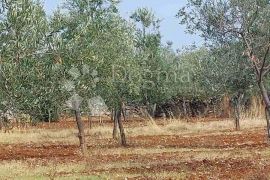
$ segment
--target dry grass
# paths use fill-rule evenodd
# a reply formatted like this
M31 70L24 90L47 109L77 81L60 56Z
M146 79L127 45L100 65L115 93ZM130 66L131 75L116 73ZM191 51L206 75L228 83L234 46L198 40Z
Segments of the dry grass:
M0 165L0 179L12 179L25 180L34 179L32 180L41 179L71 179L69 180L78 179L106 179L105 177L99 176L101 177L90 175L83 175L82 173L85 169L86 168L86 164L71 164L73 163L67 164L55 164L58 162L48 162L44 164L41 164L40 162L33 160L34 161L29 160L28 162L23 161L19 161L3 162Z
M167 161L156 159L151 159L161 154L168 154L173 153L175 157L180 157L181 161L186 161L191 162L196 161L211 160L220 161L231 158L238 159L251 159L255 156L270 158L269 148L260 150L236 149L206 149L202 148L198 149L178 148L157 148L143 149L139 148L135 149L126 149L118 148L116 149L105 149L102 151L102 155L106 156L107 155L139 155L149 160L148 163L143 163L139 161L135 162L131 161L106 162L98 161L94 164L87 161L81 161L78 163L68 163L64 164L53 161L40 162L39 160L31 159L24 161L5 161L0 164L0 179L51 179L106 179L119 179L145 177L148 179L187 179L190 170L186 169L184 163L182 168L179 167L179 171L169 172L171 171L161 171L157 173L150 172L136 173L128 173L121 169L130 169L134 168L143 169L149 167L161 166L168 164L178 166L180 161L175 159L165 160ZM100 151L92 151L91 154L101 153ZM100 170L102 170L102 173L95 173ZM115 169L112 174L111 169Z
M30 179L36 180L40 179L41 180L48 179L48 180L52 179L59 180L63 179L68 180L78 179L83 180L83 179L92 180L121 179L141 177L142 176L150 178L159 179L169 178L178 179L185 179L187 173L179 171L179 173L175 172L170 172L150 173L152 172L142 174L130 173L128 174L124 172L107 173L103 173L94 175L90 175L85 173L87 171L88 165L86 162L80 162L80 165L76 164L59 164L53 165L52 162L46 165L37 164L33 165L28 165L30 164L25 162L19 161L13 161L11 162L2 162L0 166L0 179L9 179L28 180L32 180ZM123 163L115 164L116 163L109 165L103 164L102 169L118 168L125 167L141 167L141 164L133 164Z
M161 146L150 147L141 147L123 148L119 147L107 148L93 148L89 149L88 160L77 162L71 162L61 163L56 160L48 160L28 159L20 161L5 161L0 164L0 179L94 179L119 179L145 177L148 179L187 179L189 174L194 172L186 168L185 164L179 166L179 162L191 162L208 160L221 162L225 159L252 159L255 157L270 159L270 148L266 147L262 149L228 148L189 148L181 148L177 147L165 148ZM242 133L240 132L231 132L234 128L233 120L190 123L179 120L172 120L164 125L158 125L152 122L146 120L145 126L141 127L138 126L126 128L127 133L129 137L153 135L170 135L195 136L205 134L222 134ZM20 143L24 144L31 143L51 143L78 144L77 129L30 129L24 132L16 130L10 133L0 133L0 144L15 144ZM112 134L112 127L106 126L102 126L92 129L86 129L86 134L92 139L104 139L111 138ZM260 128L265 127L265 123L264 119L246 119L240 121L242 129ZM177 171L164 170L161 168L160 172L155 173L144 169L148 167L156 167L169 164L177 168ZM120 159L114 162L108 161L100 161L92 157L100 157L100 155L108 157L136 157L134 158ZM142 170L142 174L135 172L127 173L124 168L129 169L136 168Z
M46 129L30 129L25 132L14 130L10 133L5 133L1 132L0 135L2 138L0 139L0 143L3 144L14 144L23 143L21 144L30 143L50 142L52 143L59 142L68 143L73 143L77 141L76 134L77 131L75 129L59 130L58 131Z
M145 135L177 135L205 133L215 132L219 133L223 131L235 130L234 129L234 121L231 119L220 121L203 122L189 123L185 121L175 119L170 121L170 122L163 126L159 126L155 124L150 123L149 122L147 126L143 127L127 129L127 131L130 136ZM252 118L248 119L240 120L240 124L242 130L243 129L262 128L266 126L266 123L264 119L260 118Z
M202 148L193 149L189 148L161 148L155 147L157 148L137 148L127 149L121 148L105 149L102 151L102 155L106 156L107 155L113 155L117 156L126 155L135 155L142 156L153 155L153 156L161 154L174 154L180 156L178 157L184 156L180 159L185 160L190 160L190 155L192 155L192 160L201 160L206 159L210 160L219 159L225 159L232 156L235 158L251 158L255 155L257 155L263 157L270 157L270 148L267 148L255 151L251 151L247 149L236 149L232 148L220 149L210 148L212 149ZM95 155L100 154L100 150L91 150L91 154L89 155ZM127 166L128 167L129 165L122 164L123 167ZM115 164L111 164L108 166L115 166ZM105 165L100 165L103 166Z
M187 178L187 173L184 171L179 170L179 172L168 172L166 171L157 173L153 173L149 172L150 173L144 173L140 174L136 173L132 174L122 173L116 172L118 173L111 173L111 174L107 176L109 180L110 179L122 180L125 179L141 179L139 178L148 179L155 179L159 180L164 179L181 180L185 180L189 178Z
M180 135L196 134L205 133L221 133L221 132L234 130L234 124L233 120L216 121L206 122L189 123L181 120L172 120L163 126L154 124L153 122L146 122L147 126L139 127L126 128L127 135L131 137L141 135ZM1 132L0 135L1 136L0 143L3 144L31 143L39 143L43 142L54 143L77 144L78 141L77 136L77 129L65 129L61 130L47 129L28 129L27 131L23 131L15 130L9 133L5 133ZM111 138L112 134L112 127L108 126L102 126L92 129L86 129L86 135L96 138ZM246 119L240 121L241 130L242 129L261 128L265 127L265 119Z
M264 118L265 116L265 106L262 102L264 101L259 97L254 97L252 98L251 99L251 104L249 110L246 112L242 112L241 115L243 118L259 118L257 117Z
M174 134L196 133L218 132L219 131L234 130L235 127L234 122L231 118L226 120L221 121L201 122L193 123L189 123L179 120L175 120L165 126L164 127L164 131L173 133ZM245 129L258 128L264 127L266 124L265 120L260 118L256 119L252 119L248 119L240 120L240 123L241 129Z

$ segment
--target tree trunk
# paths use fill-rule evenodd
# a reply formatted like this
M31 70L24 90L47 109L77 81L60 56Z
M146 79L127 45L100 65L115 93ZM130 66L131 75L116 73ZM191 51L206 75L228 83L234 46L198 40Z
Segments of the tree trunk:
M116 109L116 117L118 124L120 132L121 141L121 145L124 146L126 146L127 145L126 140L124 128L122 123L121 114L121 107L122 109L121 105L118 109L117 111Z
M267 130L267 136L269 140L270 138L270 124L269 120L270 108L270 101L267 90L266 89L264 85L263 81L262 81L258 83L259 85L260 90L263 97L264 102L266 107L265 108L266 114Z
M4 117L0 117L0 130L2 130L4 126L3 123L3 119L2 118Z
M157 105L156 102L151 108L152 112L151 111L152 115L151 113L152 117L155 117Z
M155 117L156 108L156 104L150 104L148 101L146 104L147 113L153 118Z
M236 131L240 130L240 94L236 94L238 95L234 95L231 100L232 105L233 107L234 115L235 125L235 129Z
M265 113L267 124L267 134L269 140L270 138L270 113L268 109L266 107L265 109Z
M51 117L52 119L51 115L51 111L49 109L48 113L49 119L48 117L49 121L49 128L51 125Z
M184 113L183 116L186 117L187 117L187 112L186 101L184 99L182 103Z
M216 105L214 103L213 108L214 117L217 118L216 113Z
M112 119L114 124L113 131L113 139L117 140L117 132L118 134L117 130L118 122L117 123L116 111L113 110L112 113Z
M112 109L111 112L111 121L114 122L114 109Z
M88 114L88 118L89 128L92 129L92 119L90 111Z
M239 105L237 105L234 107L235 121L235 127L236 131L239 131L240 129L240 114Z
M122 111L121 109L123 116L124 122L128 121L127 120L126 115L126 110L124 104L122 108L121 107Z
M103 121L100 113L99 116L99 122L102 127L103 125Z
M75 112L76 121L77 125L79 131L78 136L80 142L80 146L82 154L85 155L86 153L86 148L85 139L84 128L83 121L81 119L80 111L78 110L74 110Z

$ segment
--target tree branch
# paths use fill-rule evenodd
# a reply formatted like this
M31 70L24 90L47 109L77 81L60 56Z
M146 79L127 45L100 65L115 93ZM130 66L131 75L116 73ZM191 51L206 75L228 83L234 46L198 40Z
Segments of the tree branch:
M244 33L240 33L241 37L243 38L244 42L247 47L247 51L245 55L247 55L252 62L253 65L258 78L259 82L261 82L260 75L261 77L260 72L260 70L257 64L258 63L258 59L253 53L252 48L246 37Z
M263 59L263 63L261 67L260 74L260 79L261 79L268 73L270 69L270 65L269 65L265 68L264 68L266 61L268 55L270 50L270 43L267 48L266 52Z

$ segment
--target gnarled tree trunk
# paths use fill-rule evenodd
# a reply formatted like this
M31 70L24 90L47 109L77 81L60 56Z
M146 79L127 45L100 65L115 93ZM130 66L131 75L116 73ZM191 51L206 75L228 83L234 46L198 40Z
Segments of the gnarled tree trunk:
M121 109L123 116L124 122L128 121L127 120L126 112L126 108L124 103L122 103L122 108Z
M236 105L232 108L234 109L234 113L235 125L235 130L238 131L240 130L240 109L239 105Z
M114 124L113 131L113 139L117 140L115 139L117 139L117 135L118 131L117 132L118 124L116 115L116 111L114 110L112 110L112 113L111 118Z
M270 140L270 123L269 119L270 111L270 100L268 94L268 93L263 82L264 81L262 81L258 83L259 85L260 90L263 97L264 102L266 107L265 107L267 127L267 136Z
M240 130L240 114L241 102L243 95L243 94L239 92L231 98L231 102L233 107L234 114L235 126L236 131Z
M121 117L122 108L121 104L116 111L116 120L120 131L121 143L122 146L126 146L127 144L126 140L125 133Z
M74 110L76 119L77 126L79 131L78 136L80 144L81 151L84 156L86 153L87 147L86 149L85 139L84 126L83 122L81 118L80 110Z

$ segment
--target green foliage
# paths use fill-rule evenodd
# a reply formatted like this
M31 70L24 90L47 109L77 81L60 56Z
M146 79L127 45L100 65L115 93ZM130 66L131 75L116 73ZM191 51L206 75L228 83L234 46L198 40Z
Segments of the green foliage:
M132 22L123 19L118 12L118 1L108 0L68 0L64 2L64 6L53 13L51 17L47 17L41 4L36 0L22 0L14 1L8 0L3 3L0 16L0 56L1 64L0 73L1 77L0 90L1 109L15 109L40 120L57 119L57 115L63 110L65 102L76 93L84 99L82 108L86 108L86 100L100 95L110 108L117 108L121 102L125 102L142 105L149 105L165 103L175 98L207 100L213 98L221 97L227 94L231 95L249 89L252 93L256 93L254 74L251 68L251 63L241 56L247 44L252 46L252 50L260 59L265 49L265 45L269 40L268 21L263 18L269 16L269 3L262 1L250 1L249 5L241 1L190 1L186 8L181 10L178 16L191 32L199 31L203 37L211 40L213 46L209 49L187 49L177 54L171 47L172 43L168 41L167 46L162 44L159 28L160 21L151 10L144 8L137 9L131 16ZM248 43L243 43L236 34L244 33ZM239 19L243 23L240 28ZM242 14L238 18L238 13ZM228 28L233 26L233 30Z
M254 86L255 82L257 82L266 103L268 102L267 90L264 88L268 78L270 58L269 59L270 39L270 26L269 22L270 14L270 2L267 0L230 0L226 1L220 0L189 0L187 5L180 10L177 15L181 24L185 24L190 33L198 33L207 40L214 50L213 51L210 58L212 62L207 63L207 66L210 67L211 71L208 75L215 74L220 78L212 78L212 82L205 81L206 85L214 88L217 94L227 93L232 94L240 92L244 93L251 92L256 93ZM215 65L212 68L211 64Z
M67 2L66 6L68 10L68 16L62 18L64 21L64 28L60 27L64 30L61 34L63 45L63 51L61 56L64 60L63 64L66 70L68 77L68 73L72 68L83 69L84 66L91 72L84 75L79 72L80 76L76 77L75 91L86 100L96 96L101 96L106 102L109 107L113 108L123 101L133 100L139 94L139 84L140 80L139 67L135 57L134 32L132 25L127 22L117 13L116 2L110 1L93 1L89 2L72 0Z
M238 43L243 44L245 50L244 54L248 56L251 61L258 61L253 64L256 72L260 79L266 73L261 73L266 70L268 66L270 58L269 57L269 51L270 25L268 20L270 17L270 3L266 0L250 0L246 1L242 0L231 0L227 1L219 0L218 1L212 0L190 0L186 7L181 9L177 15L181 19L180 24L186 24L188 31L192 33L199 32L204 38L212 43L216 43L226 45L233 43Z
M42 6L38 1L26 0L28 1L6 1L5 8L6 6L5 12L1 14L1 19L0 23L1 31L0 40L1 52L1 98L2 102L8 102L5 108L10 108L27 113L38 119L43 120L53 119L57 118L57 112L60 108L59 104L61 95L59 93L58 78L61 72L55 72L53 69L54 65L51 58L52 56L50 50L46 48L50 42L47 37L49 29L48 22Z

